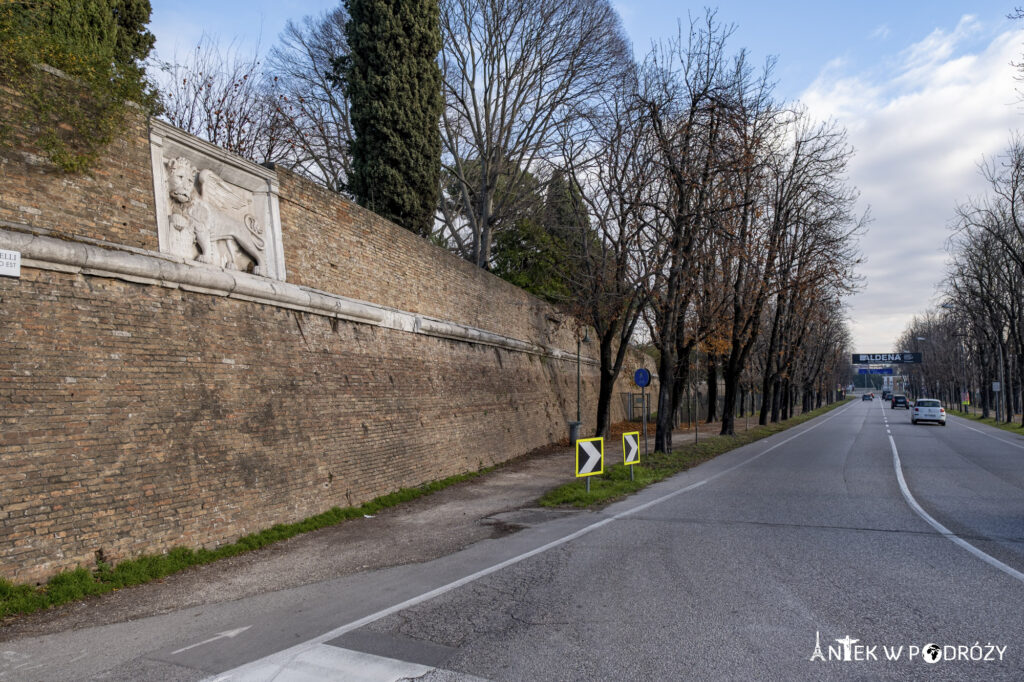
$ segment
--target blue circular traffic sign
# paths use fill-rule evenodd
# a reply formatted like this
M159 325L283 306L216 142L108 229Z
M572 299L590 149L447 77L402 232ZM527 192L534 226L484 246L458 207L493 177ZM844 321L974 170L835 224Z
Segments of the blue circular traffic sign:
M639 368L634 374L634 380L636 385L642 388L648 386L650 383L650 372L644 368Z

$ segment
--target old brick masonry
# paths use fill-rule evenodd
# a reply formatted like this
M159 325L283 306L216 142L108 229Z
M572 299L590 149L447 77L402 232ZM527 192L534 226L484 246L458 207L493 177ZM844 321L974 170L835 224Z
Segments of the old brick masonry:
M23 262L21 279L0 278L0 577L22 582L42 580L62 569L93 565L98 554L112 561L180 546L211 547L281 522L295 521L333 507L357 504L384 493L507 460L565 436L566 421L575 417L575 342L573 322L544 303L341 198L284 171L279 171L283 240L289 283L481 329L568 353L554 356L392 329L284 307L34 261ZM90 176L58 174L27 142L0 151L0 229L139 254L158 251L147 121L138 116ZM584 405L594 404L596 367L584 362Z

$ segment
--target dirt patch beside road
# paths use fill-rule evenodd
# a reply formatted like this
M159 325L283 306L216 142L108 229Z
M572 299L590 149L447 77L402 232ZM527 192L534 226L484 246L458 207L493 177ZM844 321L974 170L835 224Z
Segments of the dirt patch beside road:
M481 540L501 536L551 517L553 510L530 510L536 500L549 490L574 480L574 448L557 443L497 467L491 472L384 511L371 518L356 519L291 538L265 548L187 570L158 581L9 620L0 625L0 641L139 619L194 606L224 602L391 566L424 562L450 554ZM622 461L621 433L641 430L641 424L625 422L613 426L605 447L606 466ZM694 437L693 425L683 425L675 433L674 442L681 444ZM720 423L699 424L700 439L717 435ZM649 444L653 446L654 424L648 425ZM747 420L737 420L737 431L743 431Z
M573 479L573 450L555 446L544 448L500 466L489 473L382 512L371 518L356 519L291 538L262 549L177 573L165 579L6 621L0 629L0 641L133 620L199 605L229 601L390 566L428 561L454 552L479 541L515 531L519 526L502 519L507 513L531 506L543 493Z

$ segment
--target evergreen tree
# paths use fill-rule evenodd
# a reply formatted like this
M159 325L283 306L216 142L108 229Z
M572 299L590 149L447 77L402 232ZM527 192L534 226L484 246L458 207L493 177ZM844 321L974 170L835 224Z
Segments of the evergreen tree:
M436 60L440 49L439 9L437 0L345 0L350 19L346 27L350 54L337 62L338 76L344 79L351 104L351 120L355 137L352 147L352 172L348 187L359 203L386 218L422 236L431 235L439 197L440 150L441 76Z
M0 110L0 142L7 142L12 131L19 128L35 128L39 131L36 141L58 166L67 171L85 170L121 126L126 100L152 108L156 98L145 76L141 62L147 57L156 39L147 29L151 8L149 0L19 0L0 3L0 83L18 92L24 108ZM57 68L72 78L61 81L38 68L40 64Z
M584 254L594 238L587 212L578 188L562 171L555 170L542 197L537 193L536 182L528 173L524 184L537 201L520 200L519 205L540 204L537 218L523 218L494 231L493 258L493 273L537 296L556 303L564 303L572 298L573 289Z

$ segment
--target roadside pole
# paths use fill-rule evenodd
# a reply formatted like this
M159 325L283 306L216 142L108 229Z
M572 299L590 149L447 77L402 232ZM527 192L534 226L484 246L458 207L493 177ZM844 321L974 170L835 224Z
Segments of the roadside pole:
M642 403L642 417L643 421L642 426L642 435L644 443L644 455L648 456L648 433L649 407L647 401L647 396L645 392L645 388L641 387Z
M651 374L646 368L638 368L634 374L634 381L637 386L641 388L642 405L641 408L642 430L642 435L644 442L644 451L645 457L648 453L647 430L648 411L647 398L645 388L650 384Z

